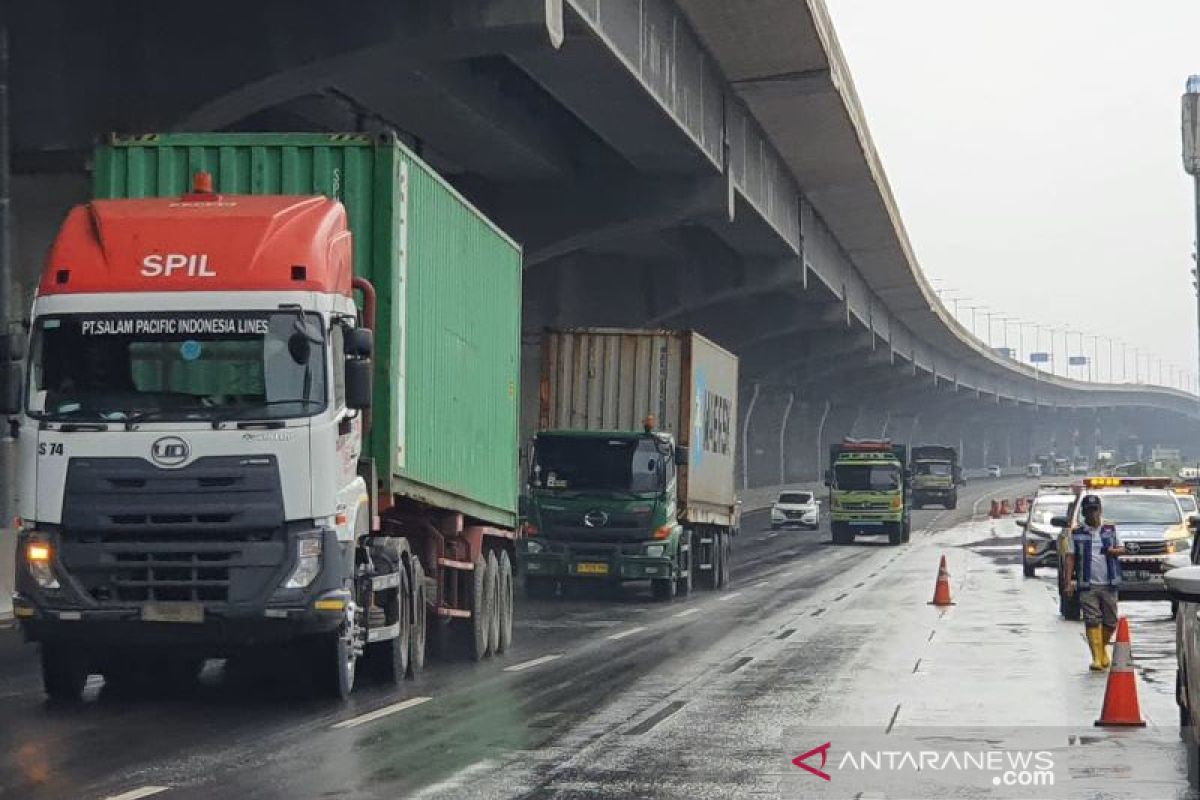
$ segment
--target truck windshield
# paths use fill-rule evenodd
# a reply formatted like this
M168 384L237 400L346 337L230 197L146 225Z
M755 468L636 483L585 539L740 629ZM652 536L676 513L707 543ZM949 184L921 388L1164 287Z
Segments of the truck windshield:
M835 467L835 484L837 489L848 491L894 491L899 489L901 478L900 471L896 466L884 465L844 464Z
M928 475L933 476L946 477L951 475L951 467L949 463L935 462L917 462L915 469L916 475Z
M325 407L324 332L318 315L278 310L258 312L192 312L69 314L41 316L35 321L31 345L26 404L29 414L43 419L120 421L141 419L166 420L309 416Z
M538 437L534 457L534 466L531 482L535 487L562 490L597 490L642 493L663 491L669 454L650 438L609 438L542 435Z

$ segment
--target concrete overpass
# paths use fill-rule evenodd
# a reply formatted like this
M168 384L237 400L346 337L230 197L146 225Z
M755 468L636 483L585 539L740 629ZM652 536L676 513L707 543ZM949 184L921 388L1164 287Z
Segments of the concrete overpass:
M1021 462L1040 449L1087 450L1102 442L1174 443L1197 453L1197 398L1162 386L1097 386L1045 375L994 354L959 325L935 297L914 256L821 0L640 0L416 0L356 4L352 15L315 2L207 3L203 12L141 1L85 4L45 0L9 10L16 261L27 293L50 236L68 206L86 197L89 146L97 133L112 130L394 130L526 246L524 394L535 399L537 334L542 327L593 324L697 328L743 356L743 456L747 483L774 483L814 477L824 443L846 434L961 442L969 464ZM525 403L526 429L535 415Z

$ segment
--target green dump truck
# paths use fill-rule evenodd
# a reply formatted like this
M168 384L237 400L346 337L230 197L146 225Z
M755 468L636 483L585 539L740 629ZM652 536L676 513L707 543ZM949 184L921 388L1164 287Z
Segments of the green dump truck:
M930 504L938 504L947 509L956 509L958 497L958 488L963 482L956 449L945 445L919 445L912 448L910 469L912 474L911 503L913 509L920 509Z
M539 432L534 437L529 455L527 522L519 553L527 589L534 596L552 595L566 581L602 581L614 586L624 581L649 580L655 598L664 599L690 592L695 581L713 589L727 585L738 513L734 485L738 366L737 358L696 333L595 328L544 332L542 344Z
M850 544L858 534L886 534L891 545L909 541L911 523L906 446L885 440L866 440L846 439L829 447L829 465L824 478L830 493L829 501L832 537L834 544Z

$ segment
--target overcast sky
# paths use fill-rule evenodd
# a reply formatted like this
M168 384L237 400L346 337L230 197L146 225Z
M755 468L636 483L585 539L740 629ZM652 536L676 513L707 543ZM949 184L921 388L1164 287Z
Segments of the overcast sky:
M1192 185L1181 164L1180 99L1188 73L1200 73L1200 0L1006 0L827 0L875 140L925 274L993 309L1036 322L1107 335L1127 341L1131 377L1134 345L1196 373L1196 303L1189 276L1194 228ZM1025 328L1025 351L1033 350L1034 327ZM1107 345L1100 343L1100 372L1107 371ZM1010 325L1009 346L1016 347L1017 328ZM1049 349L1049 335L1043 331L1041 349ZM1002 326L996 321L992 338L999 340Z

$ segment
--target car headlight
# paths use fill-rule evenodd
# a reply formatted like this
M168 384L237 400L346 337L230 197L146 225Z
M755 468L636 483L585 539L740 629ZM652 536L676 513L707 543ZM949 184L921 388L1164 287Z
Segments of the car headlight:
M294 589L305 588L313 582L321 570L322 540L319 536L311 536L297 539L297 556L296 565L284 584L284 588Z
M52 562L52 549L50 543L41 539L33 539L26 543L25 553L27 569L39 587L45 589L57 589L61 586L54 573Z
M531 539L527 539L525 544L527 553L532 554L537 554L543 552L544 547L541 542Z
M653 545L648 545L645 550L645 555L648 557L661 557L665 550L665 546L660 544L655 544Z

